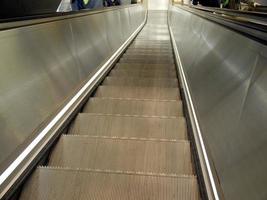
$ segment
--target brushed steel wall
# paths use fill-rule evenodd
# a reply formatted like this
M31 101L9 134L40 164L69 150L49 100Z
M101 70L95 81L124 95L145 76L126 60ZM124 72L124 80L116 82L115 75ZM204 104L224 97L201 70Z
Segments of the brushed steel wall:
M120 9L73 18L3 31L0 32L0 131L0 173L21 150L26 143L33 137L36 130L47 120L82 86L84 81L88 79L98 67L104 63L128 38L142 23L145 18L145 10L141 4Z
M171 7L169 14L169 21L173 31L194 103L201 129L205 142L209 149L210 159L214 164L225 198L226 199L235 200L239 199L246 200L263 200L267 199L267 175L266 171L267 167L267 69L267 47L235 32L212 22L199 17L176 7Z

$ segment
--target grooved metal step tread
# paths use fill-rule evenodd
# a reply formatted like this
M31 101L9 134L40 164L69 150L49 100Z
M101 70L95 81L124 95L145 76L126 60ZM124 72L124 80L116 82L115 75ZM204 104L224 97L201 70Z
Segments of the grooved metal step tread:
M123 55L128 56L132 56L136 57L137 56L150 57L154 57L159 56L157 57L161 57L165 56L163 57L173 58L173 54L169 52L161 52L157 53L147 52L128 52L128 51Z
M196 200L200 199L198 188L197 180L195 176L186 176L174 177L145 175L135 175L119 173L97 172L98 171L51 168L39 168L34 173L26 185L21 195L21 200L87 200L91 199L98 200L138 200L136 199L145 200L151 199L156 200L172 200L176 199L187 200Z
M157 50L166 50L171 51L172 49L173 48L169 46L157 45L159 46L153 45L131 45L130 47L129 45L129 49L138 49L143 50L141 49L150 50L150 49Z
M141 44L150 45L166 45L171 46L171 42L169 41L159 41L153 40L155 41L151 40L153 41L145 40L137 40L133 42L132 45L143 45Z
M125 116L107 115L100 115L84 113L80 113L75 120L69 131L69 134L80 135L98 136L117 137L139 138L154 139L181 140L187 140L187 132L185 119L183 117L173 118L140 117Z
M149 38L145 39L141 39L141 37L139 40L137 37L133 43L143 42L152 43L167 43L171 44L171 40L154 40Z
M95 97L103 97L118 98L139 99L149 99L170 100L179 100L180 98L179 91L175 88L168 88L148 87L128 87L108 86L99 86L95 94Z
M190 143L187 141L160 141L140 140L112 138L93 138L86 136L78 136L66 135L61 137L50 157L49 166L56 166L83 169L95 169L117 171L126 171L162 174L180 174L193 175L193 171L191 158Z
M172 54L168 54L167 56L165 55L146 55L142 54L138 55L134 55L130 54L131 55L125 54L124 54L122 58L127 59L147 59L151 60L149 59L162 60L173 60L173 58Z
M83 109L83 112L88 113L112 114L126 115L139 116L143 116L174 117L183 116L183 109L181 101L154 101L132 100L120 99L100 98L90 98L90 99Z
M102 84L102 85L117 86L128 86L147 87L167 87L178 88L178 80L175 78L169 79L171 78L164 78L158 79L139 77L110 77L110 76L106 78Z
M135 58L122 58L118 61L121 63L142 63L147 64L145 63L156 64L174 64L174 60L173 59L169 60L163 60L151 59Z
M129 68L141 70L143 69L144 70L149 70L153 69L158 70L174 70L175 72L175 68L174 64L151 64L135 63L117 63L115 67L116 68L114 69L121 68L129 69Z
M139 43L137 44L132 44L131 43L130 48L153 48L158 49L156 48L163 49L172 49L172 46L169 44L148 44L142 43L144 44Z
M169 33L168 29L152 28L148 28L150 29L145 29L140 33L139 33L138 37L147 37L145 38L150 39L152 40L157 38L161 36L170 37L169 34ZM165 41L160 39L159 39L159 41Z
M132 49L127 49L126 53L127 52L132 52L147 53L151 53L155 54L162 53L167 53L171 54L173 53L172 49L162 49L146 48L130 48Z
M156 35L157 37L162 36L169 36L169 32L165 30L160 30L161 29L157 30L145 30L140 33L139 36L145 36Z
M146 35L146 36L143 35L137 36L136 40L137 39L146 39L144 40L148 39L155 40L166 41L170 41L171 38L167 35L165 36L151 36L151 33L150 35Z
M113 76L120 77L141 77L160 78L176 78L177 76L175 72L164 70L166 71L161 70L145 69L141 70L123 69L114 69L110 72L109 76L115 77Z

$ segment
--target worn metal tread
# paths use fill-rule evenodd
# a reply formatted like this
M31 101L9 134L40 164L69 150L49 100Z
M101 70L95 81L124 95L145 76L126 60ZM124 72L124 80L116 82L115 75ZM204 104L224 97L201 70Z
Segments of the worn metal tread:
M133 42L132 45L139 45L143 44L148 45L146 44L151 45L167 45L171 46L171 42L169 41L159 41L153 40L155 41L151 40L153 41L145 40L137 40Z
M133 52L126 52L125 51L124 56L131 56L138 57L136 56L151 57L156 57L156 56L160 57L164 57L173 58L173 54L168 52L161 52L157 53L153 52L155 53L149 52L141 52L135 51Z
M137 42L141 42L156 43L171 43L171 40L155 40L148 38L146 39L142 38L144 39L139 39L137 37L133 43Z
M183 107L181 101L151 101L149 100L145 101L141 100L123 99L101 98L90 98L88 102L84 107L83 112L88 113L112 114L128 115L139 116L145 116L174 117L183 116Z
M141 70L127 69L114 69L110 72L109 76L124 77L141 77L160 78L176 78L177 76L176 72L164 70L160 70L146 69Z
M134 64L131 64L127 63L129 64L124 65L126 64L117 64L114 68L114 70L132 70L141 71L146 70L144 71L148 70L165 71L167 73L171 73L176 74L176 71L174 67L170 65L171 66L161 65L139 65L132 63Z
M138 199L143 200L151 199L158 200L170 200L177 199L196 200L200 199L196 177L192 176L169 177L165 176L141 175L137 175L118 173L104 172L89 170L64 169L60 168L48 168L38 167L30 179L26 184L21 196L21 200L87 200L91 199L98 200L134 200Z
M170 39L170 36L166 35L167 36L154 36L150 34L151 35L145 35L147 36L143 35L137 36L136 39L148 39L148 38L152 40L159 40L166 41L170 41L171 37Z
M173 56L172 54L164 55L152 55L154 54L150 55L140 54L139 55L135 54L136 55L130 54L131 55L125 54L122 57L122 58L127 59L127 58L132 59L149 59L162 60L160 59L165 60L173 60Z
M153 54L166 53L171 54L173 53L172 49L163 49L147 48L130 48L132 49L127 49L126 53L127 52L132 52L147 53L155 53Z
M69 130L69 134L79 135L102 136L116 137L141 138L157 139L180 140L187 140L187 131L185 119L183 117L171 118L148 117L136 116L128 116L104 115L84 113L80 113L77 117Z
M129 48L152 48L159 49L157 48L162 49L172 49L172 48L171 44L144 44L138 43L136 44L131 44Z
M151 49L155 51L165 50L165 51L169 50L167 51L172 51L172 47L166 46L161 46L157 45L159 46L153 45L155 46L149 45L131 45L130 47L129 45L129 50L135 49L142 50L151 50Z
M158 79L147 77L117 77L107 76L102 84L102 85L119 86L127 86L146 87L167 87L178 88L178 80L175 78L162 78Z
M118 61L121 63L142 63L147 64L145 63L161 64L174 64L174 60L173 59L167 60L150 59L139 58L122 58Z
M61 137L50 157L48 166L57 166L74 168L85 169L89 168L94 169L117 171L126 171L150 173L171 174L193 174L193 171L191 158L190 143L187 141L171 141L173 142L166 141L134 140L130 140L115 138L95 138L84 136L78 136L66 135Z
M171 100L179 100L180 98L179 90L175 88L170 88L150 87L131 87L111 86L99 86L95 94L95 97L102 97L119 98L146 99L150 99Z
M142 69L146 70L147 68L147 70L151 69L162 70L168 70L168 71L170 70L175 71L175 67L174 64L151 64L135 63L117 63L115 67L115 69L119 68L123 68L127 69L130 68L142 70Z

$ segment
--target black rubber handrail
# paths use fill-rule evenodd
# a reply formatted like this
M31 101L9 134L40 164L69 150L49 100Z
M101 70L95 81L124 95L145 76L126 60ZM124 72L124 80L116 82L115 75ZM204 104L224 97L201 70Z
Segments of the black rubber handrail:
M207 8L201 9L197 8L199 9L194 8L197 6L190 6L174 5L177 7L196 15L206 19L210 21L212 21L225 27L235 31L248 37L261 43L265 45L267 45L267 23L266 19L262 20L253 18L249 18L250 15L246 15L245 17L244 13L241 15L237 15L238 11L235 15L231 15L231 11L226 14L219 13L216 11L220 9L213 9L212 13L210 8L207 12Z
M112 11L129 7L133 7L141 4L131 4L129 5L119 6L109 7L98 9L90 10L92 9L86 9L78 11L62 12L49 13L32 15L27 16L10 18L4 19L0 19L0 31L15 28L32 25L37 24L45 23L54 21L58 21L66 19L75 18L90 15L99 13Z
M245 16L251 18L261 19L262 20L267 21L267 13L261 12L249 11L237 10L221 8L207 7L202 6L198 6L190 5L189 7L200 10L212 12L215 12L223 14L227 14L241 16Z

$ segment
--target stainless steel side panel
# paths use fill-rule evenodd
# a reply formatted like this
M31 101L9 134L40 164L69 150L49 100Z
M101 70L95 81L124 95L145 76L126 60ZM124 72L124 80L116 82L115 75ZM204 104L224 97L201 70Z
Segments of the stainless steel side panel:
M226 28L199 17L176 7L170 7L169 16L169 21L175 37L182 63L186 76L205 142L209 149L210 159L214 165L225 197L225 199L249 199L267 199L267 175L266 171L267 167L267 85L267 47L259 43Z
M13 157L16 157L24 145L28 141L33 137L36 130L52 115L81 87L84 81L92 75L94 70L108 59L126 40L141 24L145 18L145 10L142 5L137 5L120 9L85 16L46 23L8 30L0 32L0 131L0 173L9 164Z

